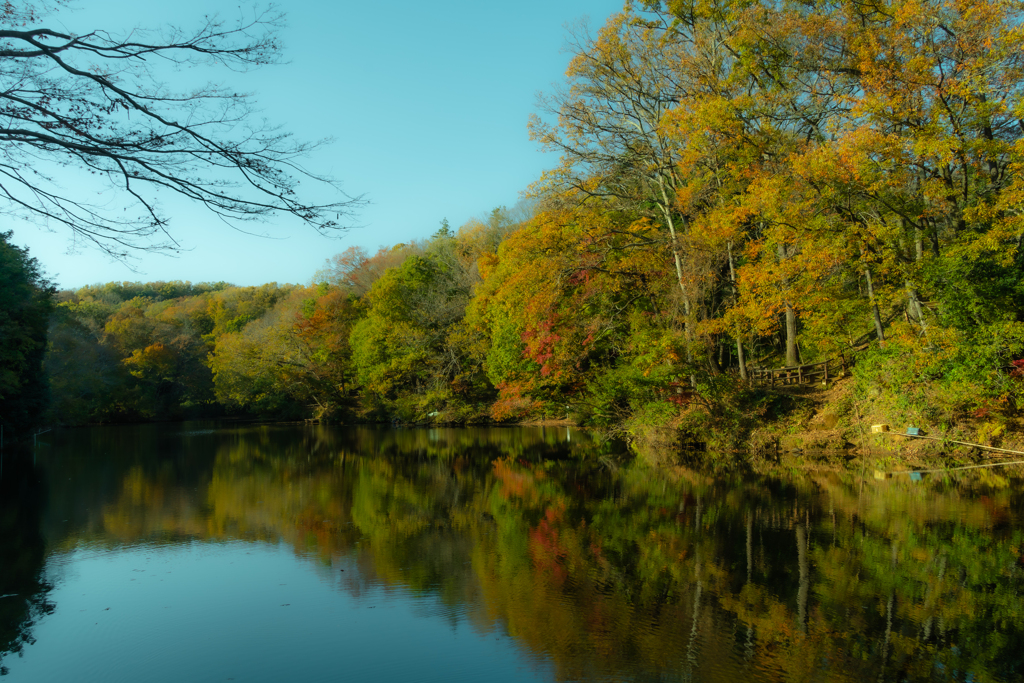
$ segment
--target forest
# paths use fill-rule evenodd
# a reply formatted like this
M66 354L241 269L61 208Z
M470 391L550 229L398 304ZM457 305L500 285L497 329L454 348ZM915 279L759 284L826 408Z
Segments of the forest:
M1024 394L1024 215L1024 54L1021 4L988 0L886 0L866 2L703 1L631 2L592 33L583 28L571 37L572 60L562 85L545 96L529 125L530 137L560 160L531 186L523 202L453 229L446 221L429 239L370 251L353 246L330 259L306 284L239 287L223 283L111 283L56 293L28 254L3 239L3 333L2 420L14 432L34 423L61 425L235 415L264 419L334 422L461 423L565 419L649 449L693 439L722 447L742 446L758 425L804 412L803 398L751 384L750 370L840 359L851 376L833 411L841 428L867 420L914 424L995 443L1014 438Z

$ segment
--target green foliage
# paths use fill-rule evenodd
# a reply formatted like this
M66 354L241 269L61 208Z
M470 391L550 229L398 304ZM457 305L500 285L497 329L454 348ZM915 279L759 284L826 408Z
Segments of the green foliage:
M634 364L605 368L594 373L587 385L585 398L573 407L585 424L590 424L606 429L625 426L628 420L638 425L667 426L678 414L678 405L672 402L679 379L674 369L667 367L658 368L655 372L648 372Z
M295 418L309 417L326 421L345 417L352 382L348 348L348 338L355 313L351 299L338 288L327 287L297 288L259 319L249 323L241 331L227 331L217 339L208 364L213 372L217 398L226 407L267 418Z
M477 272L478 245L463 232L456 236L449 230L441 230L424 247L422 253L409 255L400 265L387 270L375 281L363 299L364 317L354 324L349 341L357 380L362 389L365 415L379 419L392 419L407 422L457 420L473 420L479 413L478 404L488 392L480 365L481 348L472 326L463 323L473 287L479 279Z
M218 338L232 331L239 332L250 322L259 319L292 289L271 284L258 287L235 288L223 283L193 285L181 282L161 283L114 283L92 286L60 294L57 309L51 321L51 343L46 356L46 372L56 398L49 419L55 424L172 419L219 415L224 408L216 403L208 357Z
M953 329L933 329L927 345L921 344L913 330L904 328L904 335L895 335L882 347L873 347L859 356L853 371L856 395L896 423L917 424L947 424L969 416L984 417L994 411L1013 410L1024 404L1024 383L1012 377L1004 359L1024 355L1024 323L1004 322L974 329L970 332Z
M38 421L47 401L47 389L42 368L42 362L46 347L48 318L52 305L54 290L44 278L35 259L28 256L28 251L10 243L12 231L0 232L0 423L9 437L26 435Z

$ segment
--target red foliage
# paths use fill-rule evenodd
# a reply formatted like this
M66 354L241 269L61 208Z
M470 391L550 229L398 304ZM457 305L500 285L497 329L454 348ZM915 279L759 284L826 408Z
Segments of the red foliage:
M594 272L590 269L585 268L576 271L567 278L567 283L571 285L589 285L594 278Z
M520 384L508 382L502 382L497 385L499 396L491 408L491 416L497 420L504 420L509 418L526 416L542 407L541 401L531 398L528 394L530 388Z
M1010 362L1013 369L1011 372L1011 377L1020 378L1024 378L1024 359L1021 359Z
M555 357L556 346L563 338L553 331L557 321L555 316L549 319L541 322L535 328L524 331L521 337L526 346L524 355L541 366L541 377L548 377L556 368L551 362Z

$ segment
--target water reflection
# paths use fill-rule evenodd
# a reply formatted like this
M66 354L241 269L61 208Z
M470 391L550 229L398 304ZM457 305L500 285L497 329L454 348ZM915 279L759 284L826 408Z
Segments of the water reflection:
M26 644L34 643L33 628L37 619L53 611L53 605L48 599L50 586L43 578L45 546L41 531L41 513L45 499L45 488L40 480L40 474L32 464L27 454L14 451L4 459L0 477L0 571L0 676L8 672L2 661L4 653L20 653Z
M34 529L43 529L52 563L84 549L159 548L214 541L285 544L293 555L324 569L330 589L357 601L391 591L409 598L422 618L513 639L531 677L542 671L556 680L646 680L1023 681L1021 481L990 471L914 483L909 478L875 481L844 471L717 475L686 469L610 468L580 433L567 440L564 429L396 430L264 427L217 429L202 425L177 430L161 427L73 432L39 453L50 504L4 525L4 542L26 546L26 570L3 570L3 583L22 581L28 594L45 595L42 541ZM17 648L11 625L28 634L31 610L3 616L4 650ZM45 599L36 598L34 615L45 610Z

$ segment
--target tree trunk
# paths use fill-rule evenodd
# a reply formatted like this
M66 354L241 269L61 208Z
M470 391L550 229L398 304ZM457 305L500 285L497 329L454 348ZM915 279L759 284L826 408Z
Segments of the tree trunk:
M748 379L743 345L741 340L743 336L737 328L737 333L735 340L739 369L739 373L742 380L747 381ZM736 280L734 264L731 248L732 245L730 241L727 245L731 287L733 299L733 305L736 305L738 298L738 294L736 286Z
M742 380L746 381L749 379L747 371L743 345L740 337L737 337L735 341L736 345L738 364L739 362L739 373Z
M905 286L908 296L908 311L909 315L920 327L923 334L927 335L927 325L924 316L918 293L910 281L906 281Z
M882 323L878 306L874 296L873 286L869 267L865 266L864 273L866 281L868 298L870 303L873 321L877 337L880 342L884 343L885 339Z
M679 245L676 231L674 221L672 217L671 205L664 184L664 179L659 177L659 186L664 204L659 205L666 225L669 231L671 246L677 278L677 283L684 298L688 310L689 305L686 297Z
M788 297L785 300L785 314L786 322L785 326L786 338L785 342L786 350L786 366L795 366L800 364L798 355L796 338L797 332L797 323L796 314ZM780 262L785 260L788 256L786 246L781 243L778 247L778 255ZM788 286L788 281L783 283Z
M795 311L787 299L786 304L786 366L793 366L799 365L799 359L796 340L797 331L796 316Z
M708 350L708 359L711 372L714 375L719 375L722 371L723 355L722 353L723 345L716 340L715 346ZM714 349L716 346L718 350L717 357Z
M664 203L660 205L665 223L669 230L671 246L678 284L683 299L684 311L684 335L686 342L687 361L691 364L693 360L692 345L692 335L691 304L685 287L677 232L675 228L675 223L672 216L671 205L666 191L664 178L659 176L658 181L661 194ZM696 384L695 378L691 373L690 378L691 388L695 388Z

